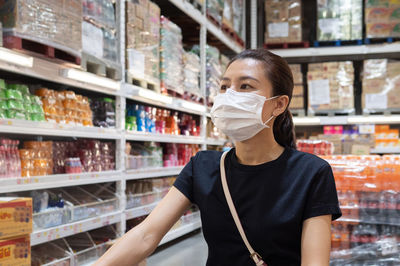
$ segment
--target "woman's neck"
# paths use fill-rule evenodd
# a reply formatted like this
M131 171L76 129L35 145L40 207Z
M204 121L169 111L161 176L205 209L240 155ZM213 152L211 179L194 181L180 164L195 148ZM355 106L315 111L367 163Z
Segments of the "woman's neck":
M278 158L284 151L284 147L280 146L276 141L273 136L272 129L270 133L270 131L265 130L248 140L241 142L236 142L236 155L238 159L239 163L246 165L256 165L272 161Z

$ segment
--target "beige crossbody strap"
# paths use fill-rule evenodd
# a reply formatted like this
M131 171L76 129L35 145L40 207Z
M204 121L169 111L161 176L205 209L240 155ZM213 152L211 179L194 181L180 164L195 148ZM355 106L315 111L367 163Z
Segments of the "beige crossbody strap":
M220 162L220 168L221 180L224 193L230 210L232 216L243 241L245 244L250 254L250 256L254 261L257 266L264 265L266 265L259 254L256 252L254 250L250 244L246 236L242 226L238 215L233 202L228 186L226 177L225 166L225 158L228 152L229 151L225 151L222 155Z

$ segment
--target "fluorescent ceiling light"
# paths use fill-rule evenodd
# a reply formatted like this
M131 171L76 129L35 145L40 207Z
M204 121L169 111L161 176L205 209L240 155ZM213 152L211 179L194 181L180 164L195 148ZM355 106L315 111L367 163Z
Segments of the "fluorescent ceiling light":
M0 49L0 60L3 61L14 64L26 67L33 67L33 57L27 56L10 51L8 51L5 49Z
M111 79L98 76L94 74L74 69L62 69L60 74L64 77L86 83L102 87L105 87L110 89L117 90L120 88L120 83Z
M320 118L316 117L293 117L293 121L295 125L320 125L321 121Z
M186 109L189 109L195 111L204 113L205 111L206 113L206 107L202 105L186 101L182 101L181 104L182 107Z
M398 115L392 115L390 116L361 116L349 117L348 120L348 124L358 124L363 123L372 124L376 124L395 123L400 123L400 116Z
M138 94L140 96L144 98L161 102L167 104L172 104L173 100L172 97L166 96L147 89L139 89Z

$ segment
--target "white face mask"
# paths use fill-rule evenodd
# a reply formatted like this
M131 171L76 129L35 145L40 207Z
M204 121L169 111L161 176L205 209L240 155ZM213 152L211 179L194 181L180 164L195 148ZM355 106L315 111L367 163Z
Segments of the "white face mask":
M243 141L251 138L265 128L270 128L267 124L275 116L271 116L266 122L262 122L262 112L265 101L279 97L277 96L266 99L268 98L254 93L244 92L238 92L232 89L228 89L225 93L219 94L215 97L213 106L211 110L211 117L214 125L226 135L230 137L235 141Z

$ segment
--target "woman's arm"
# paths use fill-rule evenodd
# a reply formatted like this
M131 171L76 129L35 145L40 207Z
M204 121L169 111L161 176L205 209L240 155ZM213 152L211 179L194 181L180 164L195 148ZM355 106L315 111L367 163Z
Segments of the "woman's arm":
M144 221L129 231L110 248L94 265L97 266L112 266L116 265L121 266L136 265L150 255L157 247L163 237L190 206L190 202L179 190L173 187L164 198Z
M307 219L303 223L302 235L301 244L301 266L329 266L329 262L331 245L331 223L332 215L325 215Z

